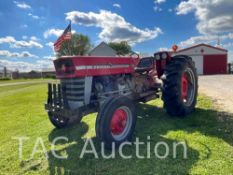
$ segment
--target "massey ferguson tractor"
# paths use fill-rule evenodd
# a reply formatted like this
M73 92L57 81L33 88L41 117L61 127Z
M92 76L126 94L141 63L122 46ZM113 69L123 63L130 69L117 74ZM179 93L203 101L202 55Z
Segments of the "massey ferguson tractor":
M135 102L146 102L158 98L162 95L165 110L171 116L186 116L194 110L196 104L198 84L198 80L194 63L190 57L183 55L172 56L167 52L160 52L151 57L141 58L133 56L125 57L105 57L83 56L71 56L58 58L54 62L57 78L61 80L59 84L48 84L48 99L45 108L48 112L49 119L56 128L64 128L74 123L80 122L83 116L94 112L98 112L95 128L97 137L104 143L106 147L110 147L114 143L118 146L123 142L130 140L134 131L137 117L135 107Z

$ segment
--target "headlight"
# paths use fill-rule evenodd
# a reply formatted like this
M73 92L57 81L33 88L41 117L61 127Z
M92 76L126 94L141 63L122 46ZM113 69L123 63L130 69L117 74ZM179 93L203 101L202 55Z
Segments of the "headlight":
M162 59L167 59L168 55L167 57L167 53L164 53L161 55Z
M156 60L160 60L160 54L156 54L155 57Z

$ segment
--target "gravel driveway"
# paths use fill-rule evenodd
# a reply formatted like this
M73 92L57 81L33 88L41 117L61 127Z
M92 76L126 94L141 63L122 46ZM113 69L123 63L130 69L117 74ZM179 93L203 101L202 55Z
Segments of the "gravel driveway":
M215 100L216 100L217 104L221 110L222 110L233 113L233 75L214 75L210 76L199 76L199 92L202 93L203 93Z

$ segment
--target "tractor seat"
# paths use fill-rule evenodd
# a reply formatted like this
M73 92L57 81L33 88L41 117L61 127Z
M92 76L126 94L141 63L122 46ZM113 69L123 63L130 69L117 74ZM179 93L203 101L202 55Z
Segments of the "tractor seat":
M148 72L153 69L153 61L154 61L153 57L144 57L146 58L141 58L139 63L138 64L136 68L135 66L135 72L140 73Z

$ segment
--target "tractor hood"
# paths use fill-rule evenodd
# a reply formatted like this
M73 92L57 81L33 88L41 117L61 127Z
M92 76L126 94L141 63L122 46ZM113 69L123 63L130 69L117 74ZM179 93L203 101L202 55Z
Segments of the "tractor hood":
M61 57L55 60L54 61L54 65L56 70L56 74L57 78L73 78L78 77L95 76L99 76L115 74L120 74L133 73L134 69L138 62L139 58L131 57L107 57L85 56L73 56L71 57Z

